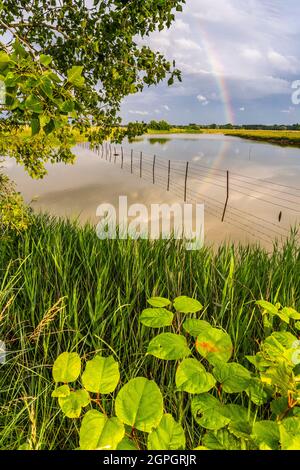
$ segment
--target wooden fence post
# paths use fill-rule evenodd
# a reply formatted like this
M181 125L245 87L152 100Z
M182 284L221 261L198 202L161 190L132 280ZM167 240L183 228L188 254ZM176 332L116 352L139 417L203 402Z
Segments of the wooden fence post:
M187 202L187 184L188 176L189 162L187 162L186 165L185 179L184 196L184 202Z
M227 169L226 177L227 181L226 194L226 198L223 214L222 218L222 222L224 222L226 212L229 198L229 172Z
M124 159L123 147L121 147L121 169L123 169Z

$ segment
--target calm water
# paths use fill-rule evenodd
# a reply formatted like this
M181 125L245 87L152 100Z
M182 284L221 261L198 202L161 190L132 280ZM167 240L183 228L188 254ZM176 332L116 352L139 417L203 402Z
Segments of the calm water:
M138 202L143 204L183 202L186 161L190 162L187 183L187 199L191 202L205 203L206 241L218 243L225 240L246 242L260 241L267 246L276 238L285 238L290 228L300 222L300 149L286 148L244 140L239 138L208 134L194 135L183 134L181 135L154 135L142 137L131 143L123 142L124 160L124 170L120 168L121 150L120 146L112 147L112 162L107 161L88 149L74 148L77 158L75 165L56 164L47 166L48 174L42 181L34 181L12 160L6 161L6 170L10 177L15 180L18 189L37 211L47 211L55 215L76 217L83 221L96 222L96 207L104 202L118 206L118 195L127 195L130 203ZM221 222L227 194L227 182L229 189L229 198L224 223ZM156 154L155 185L152 184L153 156ZM133 174L130 173L130 151L133 150ZM140 155L141 151L143 155L142 179L140 177ZM170 178L168 191L168 163L170 159ZM227 169L230 174L227 181Z

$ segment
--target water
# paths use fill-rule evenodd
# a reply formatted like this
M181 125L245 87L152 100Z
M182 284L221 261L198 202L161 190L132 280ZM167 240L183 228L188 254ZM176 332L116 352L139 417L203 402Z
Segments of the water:
M121 146L111 147L111 158L109 151L104 159L89 149L75 148L77 159L75 165L56 164L47 166L48 174L42 181L31 180L24 170L12 160L6 162L6 170L10 177L15 180L18 189L36 211L46 211L56 215L77 218L83 222L87 221L96 222L96 210L98 205L104 202L114 204L117 208L119 195L127 195L129 204L140 202L148 206L152 203L163 203L183 202L186 170L186 162L189 162L186 196L189 202L205 203L205 233L207 243L219 243L223 241L255 242L259 241L268 248L275 238L284 239L289 232L290 227L300 222L300 149L280 147L228 136L208 134L177 134L175 135L148 135L123 144L124 158L124 167L121 171ZM227 183L229 190L229 198L224 223L221 222L227 195ZM153 155L156 155L155 172L155 184L153 184ZM170 159L170 179L168 192L168 163ZM133 151L133 174L131 174L131 151ZM139 159L142 151L142 167Z

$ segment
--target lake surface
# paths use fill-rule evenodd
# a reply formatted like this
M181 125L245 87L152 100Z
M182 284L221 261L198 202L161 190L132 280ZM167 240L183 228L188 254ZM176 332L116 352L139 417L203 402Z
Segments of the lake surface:
M105 202L117 205L119 195L128 195L129 204L138 202L143 204L183 202L185 195L187 202L205 203L205 234L207 243L217 243L224 241L254 242L258 241L269 247L275 238L284 239L289 232L290 227L300 223L300 149L279 147L229 136L206 134L177 134L175 135L147 135L130 143L126 141L120 146L106 144L97 152L77 146L73 151L78 157L74 165L55 164L47 166L48 174L42 181L33 181L12 159L5 162L6 170L10 177L15 180L18 189L37 211L42 210L61 216L75 217L82 221L96 222L96 210L98 205ZM221 222L228 193L228 199L224 222ZM153 171L155 180L153 185Z

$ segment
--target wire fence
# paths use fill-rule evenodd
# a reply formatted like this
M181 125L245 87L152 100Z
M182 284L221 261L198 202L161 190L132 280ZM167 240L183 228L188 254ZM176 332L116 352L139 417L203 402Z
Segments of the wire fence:
M255 238L269 244L273 244L275 239L283 240L289 237L291 233L291 226L295 227L299 226L300 218L300 188L277 183L265 179L255 178L231 171L209 167L197 162L167 159L156 155L149 155L143 152L139 152L105 142L102 146L92 146L89 142L78 144L82 148L92 150L102 159L118 166L125 171L173 193L184 202L205 203L206 212L220 221L229 224ZM250 201L255 202L252 213L250 213ZM283 215L287 222L283 223ZM248 205L246 210L241 207ZM272 220L269 219L272 213ZM240 207L236 207L237 203Z

